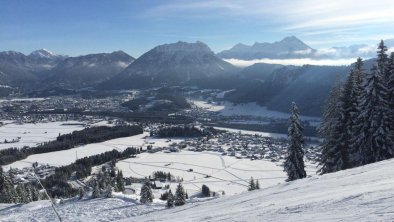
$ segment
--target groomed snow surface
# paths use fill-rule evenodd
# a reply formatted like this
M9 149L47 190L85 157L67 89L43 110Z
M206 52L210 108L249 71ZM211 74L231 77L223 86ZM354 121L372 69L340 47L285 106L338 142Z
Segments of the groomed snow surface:
M161 203L154 203L149 206L136 204L125 198L98 199L88 201L70 202L57 206L64 221L103 221L120 220L124 222L133 221L210 221L301 221L394 221L394 160L388 160L358 168L320 176L315 176L292 182L284 183L263 189L201 202L189 203L184 206L166 210ZM41 201L23 205L0 205L0 221L55 221L54 215L47 201ZM265 184L264 179L259 184Z

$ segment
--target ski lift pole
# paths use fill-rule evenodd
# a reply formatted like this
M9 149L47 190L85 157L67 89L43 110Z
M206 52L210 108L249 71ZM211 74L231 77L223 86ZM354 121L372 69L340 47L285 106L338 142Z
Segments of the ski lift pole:
M54 201L49 195L47 192L46 188L43 185L40 180L35 173L33 169L33 174L36 179L44 191L44 192L47 197L51 202L52 209L54 210L56 216L60 222L62 222L62 220L56 208L55 207Z

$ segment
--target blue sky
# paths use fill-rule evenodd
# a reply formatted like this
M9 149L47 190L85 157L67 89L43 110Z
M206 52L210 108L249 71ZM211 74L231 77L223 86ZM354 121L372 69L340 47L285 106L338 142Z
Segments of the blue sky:
M75 55L122 50L136 57L159 44L175 42L179 40L190 42L194 42L198 40L205 42L216 52L227 49L240 42L251 45L255 42L271 42L279 40L286 36L295 35L309 45L315 48L327 48L333 46L344 46L363 43L368 44L376 44L379 39L394 38L394 0L388 0L343 0L339 1L305 0L233 0L169 1L95 0L0 0L0 51L13 50L29 53L36 49L45 48L60 54Z

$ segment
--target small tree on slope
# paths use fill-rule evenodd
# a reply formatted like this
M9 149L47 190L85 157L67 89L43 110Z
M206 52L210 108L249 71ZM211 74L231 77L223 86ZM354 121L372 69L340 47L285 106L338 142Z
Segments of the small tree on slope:
M152 203L153 199L153 195L150 185L149 181L146 181L142 187L141 189L140 198L140 202L144 204L147 203Z
M167 207L172 208L170 207L174 207L174 195L172 193L171 188L168 193L167 203Z
M256 189L256 187L253 177L251 177L249 184L248 191L252 191Z
M284 165L284 170L288 176L288 181L292 181L298 179L305 178L306 176L305 168L303 158L304 154L302 149L304 144L303 132L303 128L300 121L299 112L297 106L293 101L291 111L290 124L288 130L290 140L290 144L287 151L287 156Z
M174 201L175 206L180 206L185 204L186 202L186 196L185 191L182 185L179 183L176 190L175 195L175 203Z

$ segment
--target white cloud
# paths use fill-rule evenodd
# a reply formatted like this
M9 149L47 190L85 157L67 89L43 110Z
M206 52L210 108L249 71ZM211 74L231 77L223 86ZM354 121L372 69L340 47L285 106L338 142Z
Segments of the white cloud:
M226 61L236 66L241 67L246 67L252 65L256 63L280 64L285 65L291 65L300 66L308 64L311 65L318 65L337 66L350 65L356 61L356 58L344 59L328 59L316 60L308 58L298 59L271 59L265 58L263 59L248 60L230 59L223 59Z
M271 31L285 35L296 35L300 37L307 37L312 41L319 39L319 41L330 41L335 45L342 43L350 44L361 43L361 37L369 40L368 44L372 43L370 36L374 33L379 33L378 39L386 39L388 34L392 34L392 29L390 29L394 23L394 0L377 0L379 1L367 0L363 1L357 0L328 1L326 0L284 0L279 2L275 0L245 0L241 1L237 0L205 0L193 1L177 0L175 1L167 1L160 5L151 8L146 11L145 15L161 18L167 17L194 18L209 19L213 17L234 19L238 20L247 21L251 23L261 24L264 28L268 27ZM330 45L318 45L326 47Z
M311 54L312 52L312 50L311 49L307 49L305 50L301 50L293 51L294 54L305 55Z

